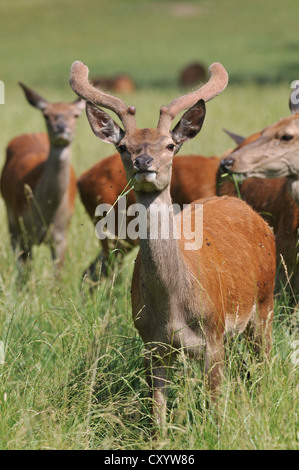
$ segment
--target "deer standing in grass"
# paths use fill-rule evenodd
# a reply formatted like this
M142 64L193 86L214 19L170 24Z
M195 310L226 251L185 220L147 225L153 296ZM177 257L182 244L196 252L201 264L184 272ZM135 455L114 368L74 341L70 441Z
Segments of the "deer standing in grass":
M99 204L108 204L113 206L117 215L119 205L115 203L128 185L122 162L119 154L114 154L94 164L78 178L77 184L81 200L89 216L96 225L100 218L94 215ZM216 195L216 177L220 162L219 157L205 157L197 155L177 156L173 161L171 188L171 195L173 202L183 208L183 204L190 204L193 200ZM83 278L87 275L90 281L96 283L99 279L99 274L107 276L108 260L112 249L117 247L121 253L126 253L136 246L139 240L128 237L124 240L110 240L106 238L101 241L102 251L90 265L85 272ZM127 195L127 208L136 202L134 192L130 191ZM133 217L126 216L125 224L127 228ZM117 228L119 223L115 223L115 235L118 235Z
M1 192L5 202L12 245L14 249L20 248L19 260L22 264L32 257L32 246L44 242L50 245L52 256L59 268L63 264L66 246L66 233L74 208L76 192L76 179L74 171L71 165L71 145L75 135L76 123L78 118L85 106L85 102L80 99L72 103L51 103L20 82L22 88L29 103L41 111L46 121L48 133L36 133L20 135L11 140L7 147L6 161L1 176Z
M222 373L224 354L224 334L249 331L262 352L269 353L271 345L271 327L273 312L273 294L275 270L275 246L273 234L266 222L244 202L236 198L224 197L220 198L214 197L196 201L175 216L173 211L170 190L173 157L183 143L197 135L201 128L205 115L205 102L216 96L226 87L228 76L222 65L215 62L210 68L210 79L203 87L189 94L179 97L160 110L160 118L156 129L137 129L135 118L135 108L126 106L122 100L94 88L88 81L88 67L78 61L72 65L70 83L74 91L87 101L86 109L88 119L94 133L102 140L115 145L121 156L128 180L132 180L136 199L146 210L146 237L140 239L140 250L135 264L131 291L133 321L145 344L146 350L145 366L148 382L153 391L153 420L164 428L169 367L178 351L184 351L194 357L204 354L205 366L212 397L216 397ZM203 246L190 251L188 235L179 238L175 234L187 219L191 219L193 230L200 208L203 204ZM162 217L158 229L168 222L170 234L168 238L152 237L151 216L158 207L165 208L166 218ZM97 106L109 109L120 117L124 130L104 111ZM172 131L170 125L177 114L187 109Z
M275 234L278 272L277 277L277 289L281 288L281 283L285 286L289 279L293 294L298 295L299 290L298 241L299 217L299 184L298 180L299 170L299 110L298 105L293 105L290 98L291 116L284 118L243 140L237 148L223 159L221 163L221 170L225 173L243 173L243 181L239 186L241 197L263 216L273 228ZM236 194L234 185L226 182L219 186L218 194ZM281 256L283 259L288 273L286 278L285 268L281 264Z

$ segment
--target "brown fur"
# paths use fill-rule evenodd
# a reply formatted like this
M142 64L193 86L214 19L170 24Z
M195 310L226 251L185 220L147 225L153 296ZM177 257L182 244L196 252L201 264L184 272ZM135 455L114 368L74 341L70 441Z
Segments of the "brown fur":
M281 289L281 285L287 285L289 277L291 287L294 294L299 294L299 273L297 260L298 248L299 209L295 199L290 194L287 177L283 177L270 179L264 179L252 177L245 180L238 185L241 197L266 220L273 229L275 234L278 272L277 275L277 290ZM251 148L251 144L256 143L257 146L259 141L265 131L271 136L283 135L283 127L287 128L293 121L298 120L298 116L294 115L280 120L272 126L269 126L263 131L258 132L248 137L232 152L225 157L225 160L237 159L240 151L248 162L260 149ZM225 194L232 196L237 196L237 191L235 186L232 182L224 181L220 176L222 172L218 172L217 194L221 196ZM290 140L290 153L297 143ZM288 273L286 278L285 268L282 263L281 258L282 257ZM275 157L275 150L276 146L273 146L273 154ZM273 145L270 138L268 145ZM265 140L260 143L265 146Z
M263 180L256 178L250 178L239 185L239 191L242 199L245 201L265 219L273 229L275 235L277 258L277 267L279 267L277 282L277 289L281 288L280 281L285 285L287 281L284 268L281 264L281 256L282 256L290 276L294 269L298 252L297 239L297 234L299 226L299 210L295 202L290 195L288 191L286 178L279 178L271 180ZM237 196L237 191L233 182L225 182L219 186L218 195L224 195ZM296 271L290 281L295 294L299 293L299 288Z
M113 91L117 93L122 93L126 94L133 93L136 89L136 84L130 76L124 74L120 74L113 77L95 77L91 80L94 85L95 86L109 91Z
M50 147L47 133L37 133L35 134L27 134L21 135L11 140L7 147L7 156L1 179L1 193L14 218L21 216L28 202L23 186L28 185L33 190L43 174ZM77 191L75 171L71 165L70 181L68 191L68 198L70 213L72 214L74 210L75 197ZM18 172L14 171L17 165Z
M216 176L220 159L217 157L208 157L190 155L186 156L176 156L173 161L171 192L173 202L179 204L182 209L184 204L189 204L195 199L212 196L216 195ZM80 176L77 183L81 200L86 210L92 221L96 224L99 219L95 215L95 211L98 204L104 203L113 205L119 196L127 185L127 180L121 159L119 154L115 154L98 162ZM99 274L100 268L102 268L102 273L106 273L104 264L109 256L109 251L116 245L111 241L108 242L105 238L101 243L103 251L91 264L85 273L89 275L93 281L97 281ZM137 245L137 240L132 240L127 237L125 245L118 242L118 247L121 247L122 251L127 251L131 248ZM130 191L127 197L127 208L136 202L134 191ZM132 218L127 217L127 225ZM114 205L115 209L117 214L117 205Z
M274 237L269 227L263 219L244 202L232 197L214 198L193 202L203 204L204 218L202 248L197 251L184 251L185 239L180 239L177 244L171 240L140 241L141 248L136 261L132 282L132 311L135 325L148 348L153 348L153 353L146 357L145 364L149 374L148 381L154 392L154 399L157 403L153 412L159 422L163 422L163 414L166 407L165 397L168 373L168 369L180 349L194 358L204 354L206 371L213 394L217 391L222 373L222 365L224 356L223 336L246 331L255 337L256 346L269 353L271 345L271 332L273 312L273 294L275 271L275 246ZM195 208L192 213L195 217Z
M50 246L53 258L59 267L63 264L66 246L66 232L74 210L74 205L77 187L75 173L70 163L71 157L71 144L75 135L76 121L86 104L81 100L77 100L73 103L51 103L25 85L20 84L29 103L41 111L47 123L48 133L26 134L16 137L9 142L6 153L6 161L1 174L1 192L5 202L12 245L14 249L20 248L19 261L26 262L32 255L32 245L46 242Z
M266 222L244 202L232 197L201 199L195 203L203 204L203 245L189 252L186 245L190 231L180 238L176 238L177 231L190 217L194 226L202 208L194 203L175 216L173 211L170 190L173 157L182 144L199 133L205 117L205 103L200 89L196 93L174 100L170 106L161 110L162 117L156 129L137 130L135 126L127 125L124 132L106 112L98 110L94 103L112 109L106 97L93 91L87 81L88 69L83 63L75 62L72 67L70 83L75 91L92 102L87 104L87 116L92 129L96 136L103 140L114 144L120 153L128 181L133 181L136 200L145 209L146 217L143 221L147 236L140 236L140 249L133 275L131 292L133 320L145 344L146 350L145 364L148 382L153 392L153 420L163 426L165 419L167 387L169 380L169 367L175 354L184 351L194 357L204 354L206 371L213 397L215 397L220 384L224 357L224 333L239 333L249 328L261 353L269 353L271 346L271 330L273 314L273 295L275 271L275 244L273 234ZM204 97L210 99L223 90L228 79L221 65L212 68L216 71L211 86L204 86ZM170 131L170 120L178 111L188 108L174 128ZM167 221L171 233L175 230L176 234L162 237L160 229L165 227ZM154 223L152 217L157 208L163 210L162 218ZM158 237L151 236L151 228L158 229ZM121 102L120 107L125 111L129 109ZM201 226L196 233L200 234Z
M191 298L196 302L197 311L201 311L203 321L207 323L208 331L216 329L222 337L225 332L230 332L230 326L234 323L236 330L242 331L249 320L253 304L258 298L260 319L268 319L269 309L263 309L266 305L272 309L273 279L275 271L275 257L274 238L267 224L244 202L236 198L225 196L221 198L205 198L192 203L194 215L196 204L203 204L204 217L203 234L203 246L197 251L184 251L185 238L179 239L179 247L183 257L177 264L184 263L186 272L192 277L193 295L187 300L190 290L187 277L185 286L181 285L177 297L182 299L190 309ZM132 288L133 309L135 313L134 320L139 331L145 342L149 341L152 334L149 324L153 325L152 330L156 328L151 303L148 312L151 317L151 323L143 310L148 308L143 295L144 287L141 257L140 252L135 267ZM170 283L180 282L180 277L177 272L167 270L167 274ZM166 343L171 342L166 330L160 340ZM160 240L161 258L168 256L164 252L163 241ZM198 314L194 311L194 317L190 319L190 325L198 319ZM224 227L230 227L229 236L224 233ZM246 276L242 275L243 267L247 265ZM186 325L186 329L197 329L199 325L193 327ZM143 269L149 271L150 266L144 266ZM185 315L190 315L190 311L186 310ZM156 321L157 325L161 319L157 317ZM179 344L173 346L180 348ZM137 314L142 310L142 315Z
M189 64L183 68L181 72L180 71L179 82L180 86L189 87L197 86L199 83L205 81L207 77L207 74L206 67L202 64L198 62L194 62L194 63Z

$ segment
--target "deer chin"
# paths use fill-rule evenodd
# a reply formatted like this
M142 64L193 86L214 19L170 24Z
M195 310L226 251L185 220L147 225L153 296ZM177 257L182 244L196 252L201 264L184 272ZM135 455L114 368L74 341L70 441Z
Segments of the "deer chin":
M242 184L245 180L249 178L249 177L248 173L241 173L231 172L233 173L228 173L223 175L227 177L230 179L234 180L235 183Z
M134 188L136 191L149 192L155 192L160 190L159 185L157 179L157 173L152 171L149 171L145 172L139 172L134 174Z
M52 139L52 141L54 146L59 147L65 147L69 145L71 141L72 140L68 137L64 136L58 136Z
M273 165L272 167L270 166L267 168L255 168L247 173L245 175L246 179L252 177L262 179L271 179L276 178L287 177L292 176L296 178L297 177L297 173L291 170L289 166L286 165L280 166Z
M157 176L156 172L152 171L148 171L146 172L140 172L135 174L134 177L137 183L144 183L142 182L152 183L156 180L156 176Z

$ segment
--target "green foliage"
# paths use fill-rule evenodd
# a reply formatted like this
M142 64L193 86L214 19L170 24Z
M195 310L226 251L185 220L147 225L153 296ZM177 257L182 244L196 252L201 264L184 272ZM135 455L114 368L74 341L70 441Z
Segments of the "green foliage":
M0 449L149 449L156 445L165 449L293 449L299 446L295 427L298 420L296 368L291 359L299 314L282 288L281 297L276 299L273 350L268 366L257 364L241 337L227 348L225 375L219 406L221 412L205 406L205 392L201 364L181 356L173 369L169 400L167 439L155 444L150 437L149 416L150 401L143 371L143 345L132 323L130 301L130 283L136 250L126 258L124 265L115 264L108 280L101 283L93 296L88 295L88 286L81 287L81 274L98 252L98 246L93 227L77 197L75 214L69 231L67 260L60 279L55 278L48 250L44 247L34 248L34 259L26 284L20 283L9 241L4 204L0 199L1 226L0 231L0 338L5 348L5 363L0 365ZM222 95L207 105L207 117L200 136L184 146L181 153L221 154L234 145L221 130L223 126L239 134L248 135L287 114L290 82L299 76L297 19L299 6L295 0L279 1L194 1L184 2L133 0L84 0L31 0L23 1L0 1L1 29L0 33L1 79L5 83L6 105L0 105L1 116L0 165L4 162L6 145L10 138L21 133L44 130L45 126L38 111L29 106L17 84L20 79L50 100L73 100L74 96L68 84L71 61L78 59L87 62L91 75L113 75L119 72L129 73L136 81L139 89L133 94L123 97L125 101L136 106L138 126L156 126L159 108L179 94L178 75L181 68L190 61L199 60L208 65L214 61L222 61L230 74L230 84ZM73 164L78 175L100 159L112 153L114 149L96 139L83 115L78 124L78 132L73 152Z

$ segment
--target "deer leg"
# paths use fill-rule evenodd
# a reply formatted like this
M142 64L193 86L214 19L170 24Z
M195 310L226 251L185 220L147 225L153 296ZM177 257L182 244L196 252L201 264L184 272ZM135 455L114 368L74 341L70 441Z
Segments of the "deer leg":
M222 378L223 372L224 350L223 336L218 335L216 338L206 338L205 357L205 371L208 381L208 386L211 396L212 401L216 400Z
M30 242L29 244L29 237L25 235L25 230L20 231L17 226L13 223L9 222L9 228L11 245L14 252L17 256L17 261L19 269L26 264L28 260L32 259L32 247Z
M27 273L30 261L32 260L32 246L29 237L24 228L20 229L14 222L9 221L9 228L11 245L13 250L17 257L16 261L19 275L22 279L26 273Z
M153 423L157 425L163 435L165 431L166 420L167 398L167 393L168 391L167 386L169 382L168 378L170 362L171 360L169 355L163 357L161 356L157 356L157 351L147 351L144 361L147 382L152 392L152 417Z
M244 333L245 339L253 345L254 353L258 356L260 360L264 357L268 357L270 355L272 343L272 333L273 311L273 302L272 297L270 301L259 302L256 308L253 309L252 315Z
M107 277L108 273L107 268L107 259L105 254L102 250L94 260L84 272L82 276L82 280L83 279L87 277L93 282L96 283L100 280L99 279L101 273L104 277Z
M88 277L92 283L98 283L100 275L107 277L109 273L109 270L112 266L113 260L118 256L122 254L126 254L129 250L127 246L119 241L115 242L115 246L110 248L107 239L103 239L105 240L101 240L102 250L99 254L84 272L81 279Z
M16 261L18 273L18 284L26 282L30 273L32 257L32 246L26 245L26 249L22 243L18 243L17 239L12 239L12 245L14 250L17 255L17 259Z
M31 271L32 251L27 249L22 249L18 255L17 261L18 277L18 283L22 283L27 281Z
M66 235L64 234L53 234L51 238L50 246L51 254L52 258L55 263L55 267L59 270L61 269L64 264L65 255L66 249Z

